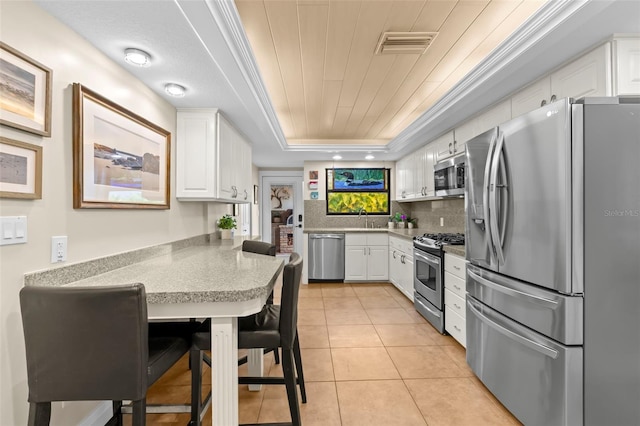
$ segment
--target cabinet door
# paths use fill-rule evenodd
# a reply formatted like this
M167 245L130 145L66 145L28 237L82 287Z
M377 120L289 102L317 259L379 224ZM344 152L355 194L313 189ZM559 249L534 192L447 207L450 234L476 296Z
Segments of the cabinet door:
M377 281L387 281L389 276L387 257L388 258L388 246L369 246L367 249L367 279Z
M511 114L514 118L538 108L544 104L548 103L551 96L551 88L550 77L546 76L517 93L511 98Z
M587 96L608 96L612 94L611 62L610 43L606 43L588 53L552 74L551 75L551 88L552 98L555 94L556 99L561 99L566 97L579 98Z
M405 157L397 161L396 166L396 200L403 200L408 198L407 183L407 176L409 165L409 157Z
M179 110L177 114L176 165L176 197L183 200L213 199L217 198L216 178L217 140L217 110Z
M414 286L413 279L414 275L413 258L411 255L403 254L404 258L401 258L401 287L403 292L409 299L413 301Z
M389 281L402 291L401 287L400 274L400 254L397 249L390 247L388 255L389 259Z
M450 157L454 155L453 147L454 141L454 132L449 132L431 142L430 144L435 151L435 161L437 162Z
M614 56L614 91L613 95L640 95L640 38L624 38L614 40L613 54Z
M219 183L218 188L219 192L218 197L222 199L227 199L232 200L235 192L233 189L235 173L234 169L240 166L233 161L237 159L234 150L236 142L236 136L235 131L228 121L221 115L219 115L218 140L218 172L217 174Z
M429 145L424 149L423 168L424 179L423 181L425 196L435 196L434 173L435 156L435 152L434 148Z
M366 255L367 247L365 246L345 246L345 280L367 280L367 260L368 256Z
M424 147L417 151L412 154L414 161L413 160L414 170L414 192L416 198L425 197L425 169L424 164L426 160L426 147Z

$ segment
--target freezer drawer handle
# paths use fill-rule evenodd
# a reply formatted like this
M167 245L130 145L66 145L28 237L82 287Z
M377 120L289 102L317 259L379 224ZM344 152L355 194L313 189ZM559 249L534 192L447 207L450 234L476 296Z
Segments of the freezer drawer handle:
M485 323L512 340L516 341L542 354L554 359L558 358L558 351L528 339L514 332L495 322L480 312L473 304L470 300L467 306L473 314L482 319Z
M499 292L513 296L517 298L523 299L547 306L552 309L556 309L558 302L554 300L526 293L520 291L496 284L478 275L473 270L469 269L467 271L469 277L483 285Z

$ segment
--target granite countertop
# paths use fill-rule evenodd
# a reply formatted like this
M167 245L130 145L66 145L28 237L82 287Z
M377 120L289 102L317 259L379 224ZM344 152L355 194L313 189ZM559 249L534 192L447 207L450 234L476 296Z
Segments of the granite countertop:
M448 253L456 255L465 258L466 254L465 245L445 245L444 248L445 253Z
M193 246L173 251L97 275L64 284L68 286L93 286L141 283L145 285L148 303L153 304L197 302L233 302L244 301L267 296L284 266L284 260L280 258L244 252L234 247L234 243L214 243Z

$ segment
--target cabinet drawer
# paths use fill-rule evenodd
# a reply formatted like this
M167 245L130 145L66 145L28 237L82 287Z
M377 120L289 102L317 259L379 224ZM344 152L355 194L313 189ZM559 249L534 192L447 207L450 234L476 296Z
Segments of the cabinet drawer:
M465 319L455 313L452 309L445 305L445 330L461 344L462 346L466 348L466 326Z
M367 241L367 245L372 246L387 246L388 244L388 235L385 231L385 233L380 232L382 233L373 233L365 234L366 236Z
M406 240L399 238L389 236L389 247L403 252L406 254L412 254L413 250L413 245L412 241Z
M365 233L359 233L355 232L357 233L346 233L345 236L345 245L350 246L358 245L363 246L367 245L367 234Z
M466 305L464 297L462 298L456 294L445 288L445 305L456 313L463 318L465 318L465 307Z
M466 274L466 261L464 258L446 253L445 254L445 270L452 274L464 279Z
M445 272L445 288L462 298L465 298L466 288L466 281L448 272Z

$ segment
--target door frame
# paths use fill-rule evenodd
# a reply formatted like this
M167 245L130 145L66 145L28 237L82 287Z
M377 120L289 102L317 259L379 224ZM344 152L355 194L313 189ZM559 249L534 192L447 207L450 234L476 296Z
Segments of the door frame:
M294 222L294 251L298 253L302 254L303 244L303 228L297 225L303 225L304 217L302 222L298 220L299 215L304 215L304 187L303 170L292 170L288 171L259 171L260 184L259 188L260 206L260 234L263 241L271 242L271 204L270 193L266 191L273 184L292 185L294 188L294 204L293 208Z

